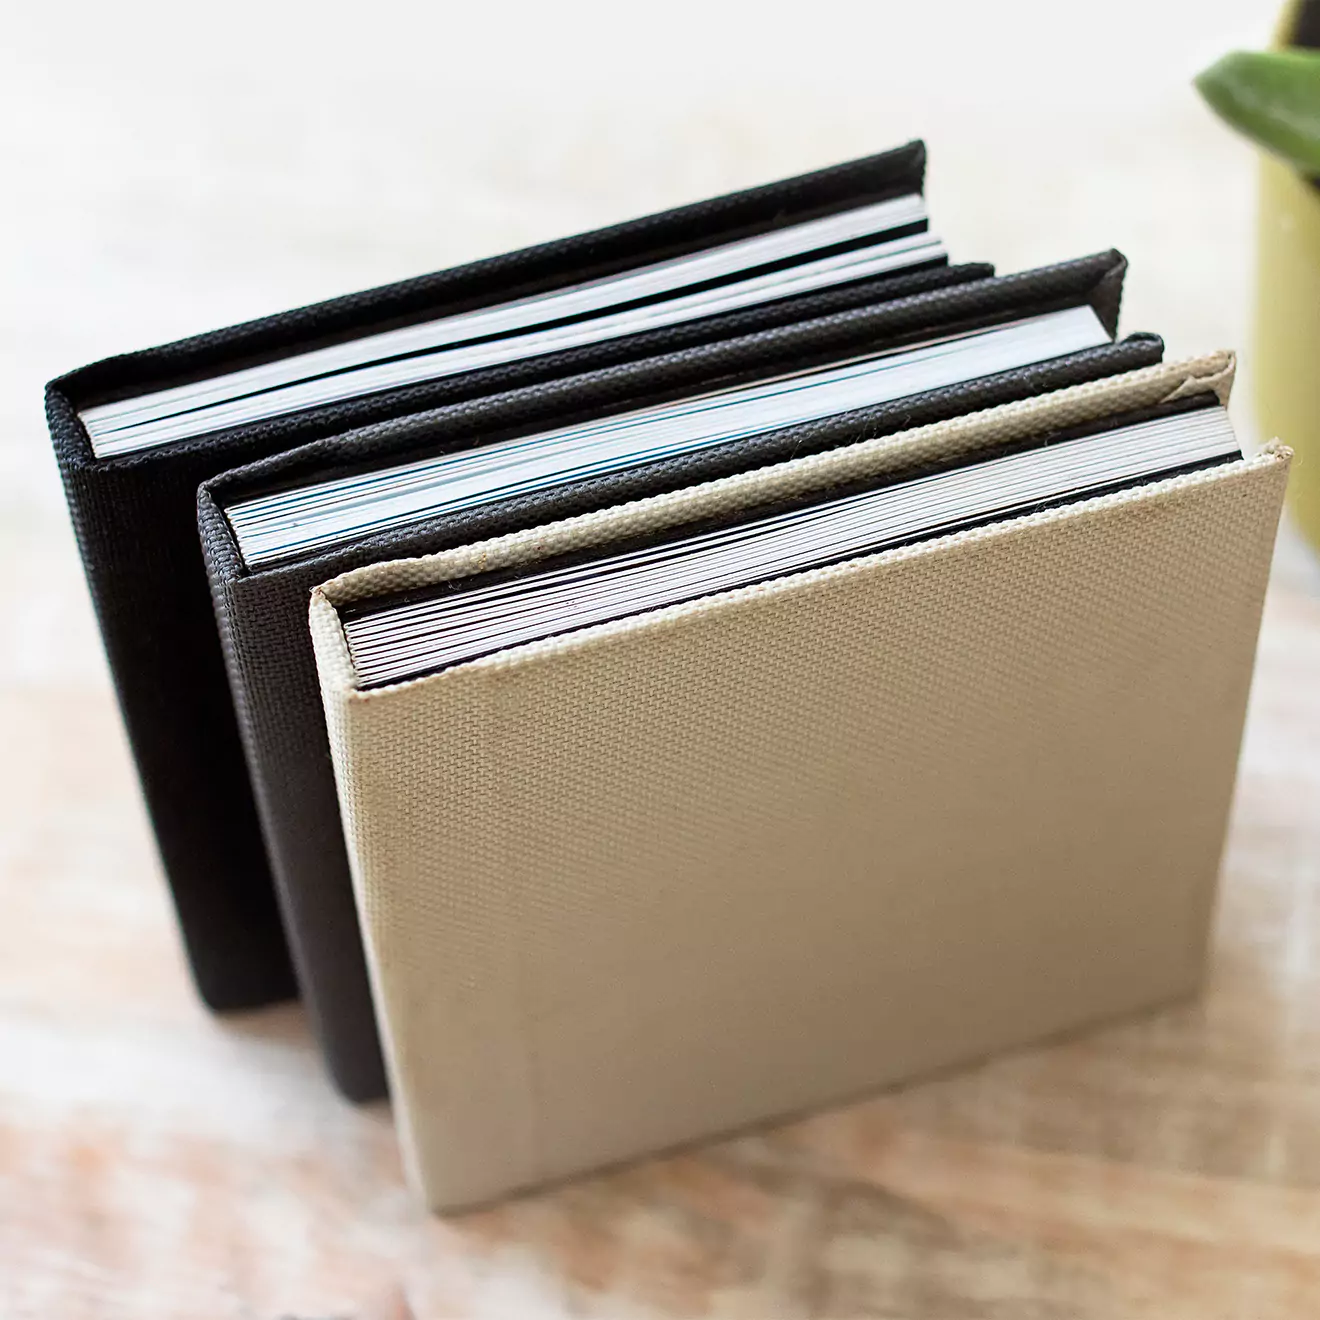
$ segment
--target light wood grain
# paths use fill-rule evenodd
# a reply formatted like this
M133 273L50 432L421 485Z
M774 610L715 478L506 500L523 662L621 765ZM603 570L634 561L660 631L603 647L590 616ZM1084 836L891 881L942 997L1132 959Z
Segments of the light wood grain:
M355 1110L329 1094L297 1007L216 1022L196 1006L186 982L105 692L56 683L3 694L0 720L19 757L5 758L2 789L5 956L0 971L0 1308L4 1314L79 1317L373 1316L570 1315L1023 1317L1302 1317L1320 1310L1320 600L1281 586L1270 599L1226 865L1210 986L1199 1002L915 1086L771 1131L609 1174L451 1222L427 1220L404 1192L385 1106Z
M845 158L923 133L932 145L931 202L958 259L992 258L1006 271L1116 244L1131 257L1123 328L1161 330L1176 356L1248 344L1252 157L1194 102L1187 76L1225 48L1264 40L1275 0L1109 1L1101 13L1024 0L983 6L741 4L694 0L635 10L589 0L553 4L298 6L251 0L191 9L154 0L73 1L9 9L0 48L0 860L0 1316L58 1320L271 1320L278 1316L537 1320L564 1315L923 1320L1295 1320L1320 1313L1320 571L1288 541L1266 619L1207 993L1202 1001L720 1146L634 1167L449 1223L421 1217L403 1189L386 1108L353 1109L329 1092L297 1006L218 1022L193 998L129 765L39 412L42 381L92 358ZM1251 432L1241 388L1234 419Z

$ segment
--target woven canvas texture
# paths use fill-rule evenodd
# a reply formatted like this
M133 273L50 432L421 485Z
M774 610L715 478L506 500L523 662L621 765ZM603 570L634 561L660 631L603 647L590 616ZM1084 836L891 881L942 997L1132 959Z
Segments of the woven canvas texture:
M1090 302L1107 319L1115 313L1124 262L1113 253L965 287L956 296L901 297L861 312L561 380L338 435L215 477L198 491L197 520L243 744L299 984L335 1082L352 1099L372 1099L386 1088L342 837L306 617L308 595L315 585L350 568L468 545L501 534L709 482L722 476L886 435L1158 363L1163 347L1155 336L1134 335L1121 342L876 406L378 532L328 551L249 572L242 565L222 506L255 491L332 475L343 466L452 450L727 382L734 377L803 364L825 351L842 356L931 327L933 316L959 324L1013 307L1022 315L1064 303Z
M447 1209L824 1102L1189 992L1199 979L1267 572L1289 459L1277 453L534 644L393 688L356 693L334 607L361 586L350 574L313 599L312 621L353 869L407 1160L430 1205Z
M294 993L294 978L215 624L197 532L196 488L225 469L369 423L443 405L596 370L635 381L641 359L659 358L671 370L699 370L731 337L746 341L761 326L774 327L772 348L782 353L813 339L795 323L810 317L826 336L867 332L879 305L901 290L899 317L921 317L926 298L979 272L935 271L863 282L840 296L787 300L760 321L747 314L720 317L360 398L102 461L96 458L76 409L378 329L593 276L801 217L921 188L925 149L917 142L888 153L185 340L92 364L52 382L47 388L47 416L84 565L147 805L199 993L215 1009L249 1008ZM1121 271L1109 283L1109 305L1116 310ZM1048 273L1044 287L1055 290L1068 272Z
M475 306L529 294L566 282L602 276L633 264L641 254L654 261L783 224L923 189L926 147L918 140L904 146L778 181L706 199L672 209L269 316L169 344L102 360L62 378L68 392L80 397L121 395L150 390L233 367L236 362L359 334L365 330L462 311ZM371 400L359 400L355 412L359 418L394 416L410 408L375 409ZM261 433L278 430L278 422Z
M1122 414L1132 414L1181 399L1211 394L1227 406L1236 370L1235 354L1220 351L1172 363L1163 363L983 409L706 482L428 555L377 562L342 574L324 585L324 594L336 605L532 563L538 560L744 510L865 479L893 478L934 461L972 460L976 455L1034 437Z

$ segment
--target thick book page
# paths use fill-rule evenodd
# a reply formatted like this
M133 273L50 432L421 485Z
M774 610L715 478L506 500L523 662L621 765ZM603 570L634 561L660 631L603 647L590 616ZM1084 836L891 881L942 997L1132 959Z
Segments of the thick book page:
M914 194L853 209L604 278L349 341L182 386L83 410L80 414L99 458L125 453L337 401L716 315L946 259L945 247L928 232L924 199Z
M1225 408L1214 407L1039 447L627 553L483 586L450 588L420 601L390 605L344 619L344 629L360 687L371 687L416 676L523 643L874 552L904 542L1209 463L1241 457Z
M1111 342L1093 309L1086 305L930 341L839 364L441 456L235 502L225 510L245 563L251 568L441 514L678 455L1033 364Z

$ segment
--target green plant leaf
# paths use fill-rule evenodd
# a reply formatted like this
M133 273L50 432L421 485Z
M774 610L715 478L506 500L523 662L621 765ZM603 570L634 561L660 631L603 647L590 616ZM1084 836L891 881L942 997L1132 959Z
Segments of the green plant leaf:
M1232 52L1198 75L1194 83L1211 108L1233 127L1269 151L1284 158L1307 176L1320 175L1320 52L1287 50L1272 52Z

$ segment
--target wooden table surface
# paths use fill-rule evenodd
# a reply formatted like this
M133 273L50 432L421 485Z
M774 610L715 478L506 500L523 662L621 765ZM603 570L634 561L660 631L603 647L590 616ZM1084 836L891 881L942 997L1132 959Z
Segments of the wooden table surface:
M984 6L811 5L691 0L632 10L600 0L450 6L393 0L362 7L231 0L219 10L147 0L11 6L0 43L0 791L0 1317L40 1320L541 1319L567 1315L922 1320L1296 1320L1320 1313L1320 571L1290 543L1268 605L1206 996L1197 1002L719 1146L649 1163L450 1222L425 1218L403 1189L387 1108L354 1109L330 1093L297 1005L221 1021L201 1010L189 985L121 733L40 416L41 382L86 360L875 150L920 133L930 141L934 221L960 259L990 257L1008 271L1116 244L1130 256L1124 328L1161 330L1173 356L1248 344L1253 158L1194 102L1187 76L1224 48L1262 41L1276 0L1201 0L1192 24L1183 4L1108 0L1101 15L1031 0Z
M1320 1314L1320 599L1280 585L1269 603L1226 863L1210 984L1202 1001L941 1078L765 1133L634 1167L446 1223L420 1214L403 1187L386 1106L355 1110L329 1093L297 1006L216 1021L197 1006L185 977L125 758L116 714L102 687L57 682L0 694L0 721L9 753L0 766L0 905L5 929L0 992L0 1315L43 1317L330 1317L549 1316L930 1317L934 1320L1299 1317Z

